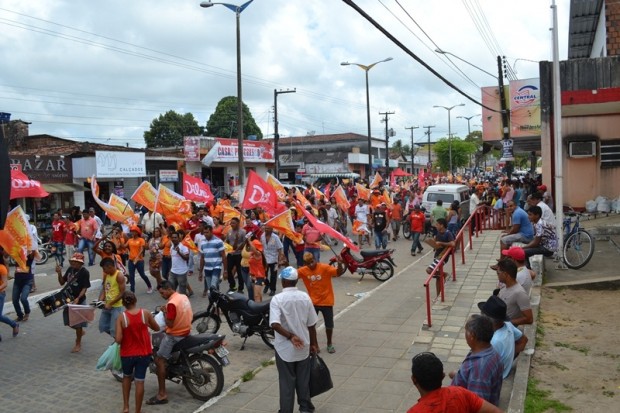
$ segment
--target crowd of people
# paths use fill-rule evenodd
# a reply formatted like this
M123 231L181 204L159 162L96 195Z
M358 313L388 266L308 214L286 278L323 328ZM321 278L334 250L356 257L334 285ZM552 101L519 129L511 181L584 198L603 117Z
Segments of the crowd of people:
M328 354L337 351L333 339L335 298L331 279L345 272L340 257L336 268L321 262L321 251L333 248L339 241L321 233L299 210L299 192L292 189L283 201L290 210L297 238L280 233L264 223L271 218L261 207L244 212L226 195L208 206L194 205L191 217L186 222L169 225L161 214L136 205L140 220L132 224L114 223L106 227L93 207L66 215L59 211L53 215L51 239L59 285L68 287L76 304L84 303L91 276L89 270L99 258L103 274L103 286L99 299L104 302L98 329L113 336L124 348L123 370L136 381L136 395L142 403L145 358L144 329L153 323L136 305L136 291L144 288L147 295L157 290L168 302L166 328L169 345L161 345L157 360L157 374L165 378L165 360L172 345L188 334L191 328L191 306L187 299L194 294L191 281L196 269L199 284L193 285L206 298L210 289L227 282L229 291L247 292L248 298L260 303L266 295L271 296L271 320L275 333L276 362L280 375L281 411L292 410L292 394L297 390L300 408L311 411L310 398L290 383L293 376L304 377L308 368L302 355L319 349L315 328L318 313L324 318ZM449 398L468 398L475 406L497 405L502 380L508 374L513 359L523 350L527 339L516 326L533 323L528 291L535 273L530 269L529 258L536 254L552 255L557 247L551 194L539 180L470 181L469 211L487 219L490 209L500 215L507 226L500 240L501 257L493 267L498 273L498 288L486 303L479 303L482 315L472 316L465 326L467 343L472 349L459 370L450 373L453 385L467 388L480 396L485 402L460 392L450 393ZM372 188L365 182L341 182L347 203L333 196L338 182L308 188L303 194L305 208L331 227L358 240L358 244L382 249L405 235L400 231L406 225L410 228L412 257L423 251L421 238L432 226L434 255L426 270L430 275L443 257L457 246L456 237L466 219L457 202L445 207L440 199L431 211L423 211L422 202L423 187L440 182L430 177L426 182L403 182L391 187L379 185ZM0 320L13 328L13 337L19 333L19 322L27 322L30 312L26 297L34 285L33 248L29 250L27 268L16 268L14 275L13 302L17 316L14 321L0 315ZM422 377L420 371L437 378L444 373L433 356L426 354L413 359L412 378L424 399L433 400L446 392L437 381ZM6 266L0 261L0 312L8 280ZM147 404L162 404L168 401L161 377L159 393L148 400ZM72 325L76 335L73 353L81 350L84 324ZM127 411L130 382L123 381L124 406ZM299 278L305 284L307 295L295 289ZM437 277L437 295L444 279ZM136 284L136 271L145 285ZM238 211L232 218L225 209ZM371 195L362 196L360 185ZM282 284L278 295L278 278ZM66 256L70 266L65 270Z

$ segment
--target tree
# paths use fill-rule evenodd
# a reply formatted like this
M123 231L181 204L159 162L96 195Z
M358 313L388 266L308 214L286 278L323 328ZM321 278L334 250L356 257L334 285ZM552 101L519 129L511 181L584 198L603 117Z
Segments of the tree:
M399 139L393 143L390 149L390 154L395 155L402 156L400 155L410 156L411 152L411 148L409 144L404 144L403 145L402 140Z
M182 146L184 136L195 136L203 134L204 128L199 126L192 113L180 114L171 110L155 119L151 122L149 131L144 132L145 145L150 148L161 147Z
M470 160L469 156L477 151L477 147L474 143L465 141L458 138L452 138L451 142L452 150L452 164L453 168L463 167L468 165ZM450 143L447 138L442 138L434 144L433 149L437 156L438 161L438 165L442 171L448 171L450 163Z
M207 123L206 134L208 136L228 138L233 138L237 137L237 97L233 96L228 96L221 99L218 103L214 113L209 118ZM247 106L243 103L243 128L244 140L250 135L256 135L258 140L263 138L262 132L256 123Z

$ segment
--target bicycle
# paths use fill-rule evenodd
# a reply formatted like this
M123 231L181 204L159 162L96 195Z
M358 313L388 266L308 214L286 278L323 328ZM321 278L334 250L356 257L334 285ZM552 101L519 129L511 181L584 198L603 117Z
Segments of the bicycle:
M568 268L575 269L579 269L583 267L589 262L592 257L594 252L595 242L594 237L587 231L580 226L580 214L571 209L565 214L565 218L563 219L564 235L563 259ZM575 218L573 222L573 217Z

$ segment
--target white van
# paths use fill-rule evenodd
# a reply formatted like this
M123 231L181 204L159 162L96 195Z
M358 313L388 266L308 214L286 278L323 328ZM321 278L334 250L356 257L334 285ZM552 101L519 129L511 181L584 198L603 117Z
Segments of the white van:
M461 212L461 218L469 217L469 202L470 194L468 186L460 184L440 184L438 185L430 185L424 192L422 200L422 207L424 207L428 214L436 206L437 200L442 200L443 206L448 210L453 201L458 200L460 204Z

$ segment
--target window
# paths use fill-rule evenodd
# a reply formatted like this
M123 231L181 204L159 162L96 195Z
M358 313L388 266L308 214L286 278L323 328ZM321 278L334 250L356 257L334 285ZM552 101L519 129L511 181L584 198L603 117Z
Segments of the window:
M620 138L615 140L600 141L600 150L601 168L603 169L607 168L620 167Z

